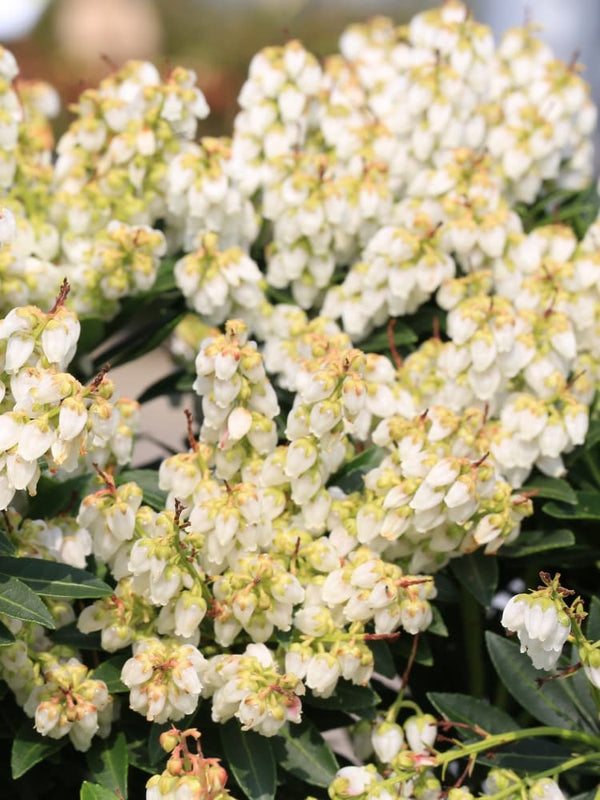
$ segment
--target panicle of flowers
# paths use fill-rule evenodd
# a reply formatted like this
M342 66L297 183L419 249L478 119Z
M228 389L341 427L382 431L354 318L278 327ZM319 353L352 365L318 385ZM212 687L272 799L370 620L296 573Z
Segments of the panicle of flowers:
M202 696L212 698L212 719L216 722L224 722L234 717L240 721L243 730L253 730L267 737L274 736L286 722L300 723L302 708L300 697L306 692L303 683L293 672L286 671L282 674L272 652L264 644L254 643L247 645L242 654L221 654L208 659L202 673Z
M177 261L174 267L175 280L190 307L196 311L208 325L220 325L228 319L243 318L252 330L260 328L263 308L267 303L264 289L266 285L263 276L254 260L238 246L221 249L216 233L210 232L197 236L197 248Z
M147 721L163 723L169 720L176 721L196 710L202 686L201 676L205 663L205 658L195 646L172 639L159 639L155 637L137 639L133 644L133 656L124 663L121 673L121 680L130 690L130 707L135 711L146 716Z
M35 687L29 696L24 706L25 712L31 717L35 718L35 729L42 735L58 739L68 735L76 750L84 752L88 750L95 735L106 738L110 732L113 699L103 681L94 679L88 668L74 657L63 663L55 663L42 670L43 683Z
M225 327L225 334L207 338L202 344L195 363L197 375L193 388L202 398L203 421L200 434L201 441L216 445L215 457L216 475L228 481L237 475L248 454L264 455L276 447L277 431L274 419L279 410L276 394L266 375L262 359L255 343L247 340L247 325L241 320L229 320Z
M161 798L185 797L191 800L226 800L230 795L226 787L228 776L226 771L220 764L219 758L204 758L200 744L201 734L195 729L180 731L173 727L159 736L160 746L170 754L165 768L160 775L154 775L146 782L146 800L161 800ZM194 740L196 752L191 752L188 742L190 738Z
M9 508L0 524L0 528L15 547L15 555L19 557L32 557L64 563L82 569L86 568L86 560L92 551L92 541L89 531L80 525L75 518L64 514L46 520L23 518L16 510Z

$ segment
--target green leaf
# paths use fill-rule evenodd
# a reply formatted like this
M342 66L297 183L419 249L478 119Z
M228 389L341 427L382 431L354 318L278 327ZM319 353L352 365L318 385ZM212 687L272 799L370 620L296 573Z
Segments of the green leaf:
M167 492L160 489L158 485L158 474L155 470L147 469L133 469L121 472L117 477L116 481L119 486L129 482L135 482L143 491L143 501L148 505L155 510L160 511L164 510L167 496Z
M94 780L107 789L116 793L118 789L124 800L127 800L128 753L125 735L121 732L105 740L94 739L94 745L86 755L87 764Z
M363 476L372 469L378 466L381 462L386 453L384 449L377 446L373 446L357 455L344 464L329 480L329 485L337 486L347 492L357 491L363 489Z
M15 578L0 574L0 612L12 618L35 622L51 629L55 629L55 623L45 604L26 584Z
M396 677L397 671L390 648L385 640L370 640L367 643L372 652L374 657L375 671L387 678L392 679Z
M278 735L272 739L273 749L276 760L286 771L309 784L321 787L327 787L334 778L339 766L333 753L315 726L305 719L299 724L292 724L286 723L280 730Z
M231 771L236 781L249 800L272 800L275 794L276 786L276 764L270 740L252 731L242 731L237 720L233 719L223 725L219 726L220 738Z
M533 774L547 770L555 769L569 758L569 751L551 741L540 738L535 738L527 741L514 742L496 750L490 758L482 757L478 758L479 761L493 767L516 770L522 774Z
M542 509L546 514L552 517L562 519L583 519L600 520L600 493L596 491L587 490L576 492L576 505L563 504L552 501L545 504Z
M558 529L549 531L543 530L523 531L515 542L502 548L501 554L505 557L510 558L520 558L546 551L571 547L575 542L575 535L568 529Z
M588 639L593 642L600 640L600 599L595 596L591 598L588 610L588 616L585 622L584 632Z
M496 734L519 729L519 725L506 713L492 706L486 701L462 694L456 693L448 693L430 692L426 696L439 713L451 721L480 728L490 734Z
M312 694L307 695L305 702L318 708L329 710L337 710L349 713L355 713L364 718L371 720L375 718L377 705L382 701L378 694L369 686L358 686L343 680L338 683L334 694L327 698L317 697Z
M187 312L178 308L157 306L156 304L145 309L145 317L151 321L136 328L125 340L121 339L98 354L94 359L94 368L97 369L103 366L108 360L114 368L137 359L160 346L169 336L177 325L184 317Z
M518 491L525 492L536 492L535 497L553 500L574 505L577 503L577 496L575 490L565 481L561 479L543 475L536 475L528 481L529 482Z
M142 299L146 296L150 297L163 294L178 289L174 277L174 266L175 260L172 258L166 258L161 261L158 269L156 279L152 287L139 298Z
M4 624L0 622L0 647L6 646L15 643L15 638L11 632Z
M365 352L382 353L386 353L390 352L390 342L387 328L387 324L384 328L373 333L368 339L361 343L361 349ZM418 335L405 323L396 319L393 330L393 341L395 347L400 347L404 345L413 345L418 339Z
M584 695L579 696L572 679L564 680L551 680L538 687L537 681L549 677L547 672L534 669L528 656L519 652L519 645L501 636L488 631L485 636L489 654L498 675L512 696L536 719L547 725L565 728L583 728L586 732L597 733L597 723L595 719L590 698L586 699Z
M64 626L63 626L52 632L51 636L53 643L58 644L67 645L82 650L87 650L98 651L103 649L101 645L101 632L83 633L77 628L77 622L74 621Z
M478 550L473 553L453 560L450 565L452 573L461 584L484 608L488 608L497 590L498 580L498 566L496 557L484 554L482 550Z
M87 572L63 563L28 557L16 558L5 556L0 556L0 575L13 576L21 580L38 594L51 597L68 598L77 599L102 597L112 593L113 589L109 585Z
M122 683L120 677L122 668L128 656L124 654L120 654L101 663L93 672L90 677L105 682L110 693L124 693L129 692L128 687Z
M179 384L183 377L187 375L186 370L180 369L168 375L149 385L137 398L138 402L142 404L158 397L170 394L180 393Z
M68 738L55 739L40 736L33 728L33 721L27 719L17 732L13 741L11 753L11 770L13 779L16 780L22 776L38 763L54 754L67 744Z
M28 508L28 516L33 519L39 518L46 519L78 507L80 496L86 493L86 489L94 478L92 474L83 474L61 481L43 475L38 482L35 497L29 499Z
M13 555L16 553L16 549L13 543L3 531L0 531L0 555Z
M433 617L432 622L427 629L427 632L438 636L446 638L450 635L447 627L437 606L432 606ZM436 588L439 579L436 576Z
M96 783L91 783L87 781L84 781L81 786L80 793L80 800L116 800L118 797L117 793Z

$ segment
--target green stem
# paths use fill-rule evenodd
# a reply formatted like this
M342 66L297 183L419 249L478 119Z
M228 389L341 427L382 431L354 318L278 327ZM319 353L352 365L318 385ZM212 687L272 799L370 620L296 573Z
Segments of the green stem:
M552 777L560 773L565 772L588 761L600 759L600 753L594 752L572 758L562 764L548 769L527 778L527 783L532 784L541 779L548 777ZM513 784L496 793L489 796L486 800L500 800L513 794L520 784Z
M483 638L480 607L469 591L462 587L461 596L461 611L462 623L465 646L465 655L464 660L467 664L469 693L474 696L480 698L484 696L485 689L484 682L485 668L484 670Z

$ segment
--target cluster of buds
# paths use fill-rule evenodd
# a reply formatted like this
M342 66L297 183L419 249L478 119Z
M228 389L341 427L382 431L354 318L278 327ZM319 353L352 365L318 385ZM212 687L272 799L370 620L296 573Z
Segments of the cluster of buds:
M267 303L264 292L264 279L256 263L239 246L220 250L220 243L216 233L210 232L198 236L197 248L176 262L174 268L175 280L190 306L210 325L221 325L225 320L238 317L244 319L254 330L259 324L261 308Z
M39 458L44 457L51 468L71 472L79 467L81 453L104 464L115 455L118 462L124 463L130 458L132 429L118 430L122 418L111 398L113 391L112 383L102 373L87 386L83 386L75 377L62 371L74 354L79 334L79 323L75 315L63 305L69 288L65 280L54 308L47 314L32 306L13 309L0 323L2 410L0 417L0 459L3 465L0 480L0 507L6 508L17 491L25 489L34 495L40 474ZM133 413L137 405L126 400L123 409Z
M314 306L330 283L336 266L346 264L355 257L379 227L390 219L392 200L385 171L377 163L365 167L363 175L340 174L334 161L322 154L304 153L278 160L274 169L277 176L265 191L262 211L265 218L273 222L273 238L266 251L267 261L267 282L277 288L285 288L291 284L292 294L299 306L306 309Z
M277 431L274 419L279 412L276 394L266 375L262 359L254 342L247 340L247 325L241 320L229 320L225 327L225 334L207 338L202 344L195 363L197 375L193 388L202 398L203 421L200 435L202 441L217 445L215 456L216 475L230 481L238 472L247 455L253 453L262 455L271 451L277 442Z
M123 68L104 79L97 88L84 91L75 107L76 118L57 144L58 157L54 174L56 198L54 213L74 233L84 235L104 227L112 218L126 223L152 225L155 220L166 216L166 174L169 162L177 155L184 143L194 140L198 121L209 114L204 96L195 85L196 77L193 71L175 67L164 82L155 67L147 62L129 62Z
M23 518L18 512L11 508L6 511L0 527L14 544L17 557L32 557L61 562L82 569L86 568L86 560L92 551L92 541L89 531L78 523L76 519L65 514L47 520Z
M294 673L288 672L281 674L271 651L263 644L249 644L242 654L218 655L208 660L202 674L203 687L202 692L203 697L212 697L212 717L215 722L224 722L235 716L241 722L243 730L253 730L267 737L274 736L286 722L298 723L301 719L302 707L300 697L305 691L303 683Z
M293 40L280 47L267 47L253 57L249 67L249 75L241 90L238 100L241 110L235 118L232 145L232 158L235 171L240 173L242 189L249 197L258 188L269 183L270 177L268 167L271 161L283 155L292 154L304 145L310 120L321 80L321 69L315 57L304 49L300 42Z
M371 730L369 725L370 744L378 759L383 765L390 765L403 749L408 748L413 754L427 754L431 752L438 735L437 720L430 714L419 713L409 717L402 724L389 720L385 720L375 725Z
M68 735L76 750L85 752L90 748L92 738L97 734L104 738L109 735L112 716L112 699L103 681L94 679L87 667L74 658L70 658L66 663L54 663L42 671L43 683L33 689L24 706L25 712L31 717L35 717L35 728L41 734L56 739Z
M294 607L304 600L305 592L297 577L285 569L283 564L267 553L239 556L235 570L227 570L213 582L213 607L210 613L214 620L215 640L222 646L229 646L241 630L245 630L255 642L264 642L270 638L275 628L285 631L291 629Z
M170 162L167 172L167 206L172 237L180 226L183 251L192 252L198 248L201 238L210 232L216 235L221 250L237 246L247 251L258 234L258 218L252 204L239 185L243 179L242 175L234 173L231 160L231 142L225 138L204 137L199 144L186 143L179 154Z
M502 617L502 625L510 631L517 633L520 643L522 653L527 653L536 669L550 671L554 669L561 654L564 645L571 632L571 620L562 597L569 590L563 590L558 583L560 575L551 580L549 575L541 573L545 586L530 594L520 594L511 598L504 609Z
M338 611L346 621L366 623L373 621L376 634L390 634L401 628L413 635L425 630L433 619L432 609L428 601L437 595L432 576L416 575L405 575L399 566L374 557L365 546L354 551L343 566L329 573L322 587L322 599L334 612Z
M169 755L165 769L162 774L151 776L146 785L146 800L169 800L173 798L185 797L189 800L226 800L230 795L225 787L228 777L227 773L216 758L204 758L200 744L200 733L195 729L180 731L174 727L160 735L159 741L161 746ZM192 753L187 739L193 739L196 751Z
M152 229L146 225L131 225L113 220L86 244L76 240L72 244L73 249L72 260L66 267L72 285L76 310L81 314L110 318L117 313L121 298L150 289L155 281L159 263L166 250L166 241L161 231Z
M2 154L0 160L0 186L5 189L9 188L12 184L17 166L16 153L19 135L19 128L23 118L23 113L18 96L11 84L19 72L15 57L3 47L0 51L0 140L2 144Z
M200 677L206 663L204 658L197 648L190 644L182 644L181 641L152 637L140 639L133 644L133 657L126 661L121 672L121 681L130 688L130 707L135 711L146 716L146 720L163 723L169 720L175 721L195 711L203 686Z

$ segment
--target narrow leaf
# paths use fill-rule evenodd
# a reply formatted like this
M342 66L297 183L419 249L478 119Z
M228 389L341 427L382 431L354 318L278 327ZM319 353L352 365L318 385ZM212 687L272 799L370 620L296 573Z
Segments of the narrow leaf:
M15 578L0 574L0 612L10 617L38 623L48 628L55 629L55 623L46 606L40 598L25 583Z
M539 530L522 532L516 542L512 544L502 548L501 555L510 558L520 558L546 551L571 547L575 542L575 537L572 531L565 529L558 529L549 531Z
M340 681L333 695L327 698L317 697L311 694L307 695L305 702L318 708L330 710L338 710L348 713L356 713L366 719L374 719L377 706L381 700L378 694L369 686L357 686L346 681Z
M17 558L5 556L0 556L0 575L16 577L25 583L38 594L46 596L64 598L96 598L105 596L114 592L110 586L86 571L62 563L27 557Z
M518 729L520 727L508 714L490 705L487 701L457 693L451 693L429 692L427 696L432 705L445 717L451 721L471 726L476 726L491 734L496 734ZM460 729L456 730L460 734Z
M591 600L588 611L588 616L585 622L584 632L588 639L593 642L600 640L600 599L594 595Z
M277 761L286 771L309 784L326 788L334 778L339 766L333 753L315 726L306 719L299 724L292 724L286 723L280 730L279 734L272 739L274 754Z
M180 369L162 378L148 386L137 398L138 402L142 404L161 396L171 394L179 393L178 385L181 380L186 374L185 370Z
M587 704L591 709L591 703L578 696L572 680L555 680L547 682L539 687L536 681L549 676L547 672L534 669L528 656L519 652L519 645L503 637L488 631L485 636L489 654L497 673L511 695L535 718L546 725L567 728L583 728L586 732L597 733L597 727L593 714L585 711Z
M101 645L101 632L83 633L77 628L77 622L74 621L64 626L63 626L52 632L51 636L52 640L55 644L61 644L70 646L80 650L91 650L98 651L103 649Z
M219 727L221 742L231 771L236 781L249 800L272 800L275 794L276 786L276 764L270 740L252 731L242 731L237 720L233 719Z
M13 543L8 537L4 531L0 531L0 555L13 555L16 553L16 549Z
M95 739L93 748L88 751L86 758L93 779L107 789L121 793L123 800L127 800L127 781L129 761L125 736L122 732L105 740Z
M548 515L555 518L564 519L583 519L600 520L600 493L593 491L588 490L576 492L576 505L566 504L551 501L543 505L542 510Z
M497 590L498 580L498 566L496 557L487 555L480 550L450 562L451 570L456 578L473 596L483 607L488 608Z
M575 491L566 481L561 479L543 475L537 475L530 479L527 484L519 490L523 492L535 492L536 497L557 501L574 505L577 503L577 496Z
M53 739L49 737L43 737L34 730L32 720L27 720L17 732L13 741L11 753L11 769L13 780L18 779L38 763L60 750L69 741L67 736L60 739Z
M14 643L15 639L13 635L9 629L4 624L0 622L0 647L6 646Z
M363 476L369 471L379 465L385 455L385 451L381 448L377 446L373 446L352 458L341 467L329 480L330 485L337 486L347 492L359 490L363 488Z
M117 800L118 796L116 792L96 783L91 783L87 781L84 781L81 786L80 793L80 800Z
M65 512L72 508L77 508L80 495L85 494L88 486L95 477L91 474L83 474L62 481L43 475L39 479L36 490L36 495L28 500L28 516L33 519L38 518L47 519L60 513Z

